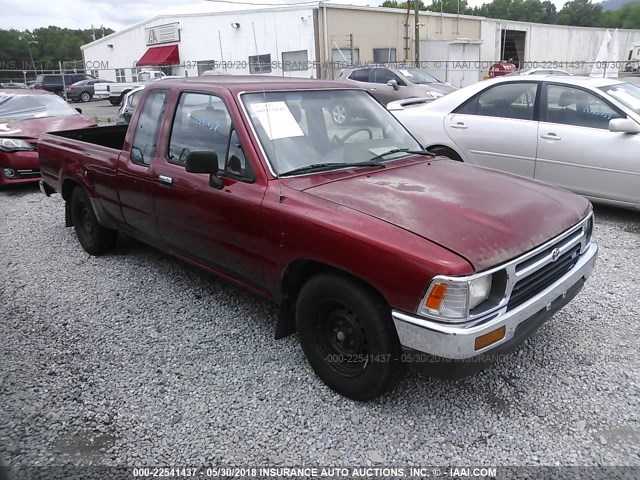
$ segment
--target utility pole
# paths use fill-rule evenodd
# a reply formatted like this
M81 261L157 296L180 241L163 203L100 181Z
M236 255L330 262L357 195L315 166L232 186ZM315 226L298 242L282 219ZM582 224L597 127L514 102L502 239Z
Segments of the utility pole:
M349 36L349 40L350 56L351 54L350 61L351 65L353 65L355 64L354 59L354 52L353 37L353 33L350 33Z
M415 10L414 14L415 26L415 66L418 67L420 60L419 27L419 13L418 0L414 0L414 6Z

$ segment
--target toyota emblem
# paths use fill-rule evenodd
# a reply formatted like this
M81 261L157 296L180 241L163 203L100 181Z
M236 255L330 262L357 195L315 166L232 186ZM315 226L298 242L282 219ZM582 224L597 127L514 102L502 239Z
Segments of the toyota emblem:
M551 256L553 262L557 261L560 255L560 250L561 249L557 248L553 250Z

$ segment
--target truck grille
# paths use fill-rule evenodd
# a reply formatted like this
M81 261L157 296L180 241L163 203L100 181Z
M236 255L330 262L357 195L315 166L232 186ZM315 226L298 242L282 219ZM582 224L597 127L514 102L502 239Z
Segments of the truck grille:
M508 304L507 311L512 309L522 304L558 280L575 266L580 256L580 244L576 247L560 256L556 261L552 261L530 275L521 279L514 286ZM555 244L550 250L558 246Z

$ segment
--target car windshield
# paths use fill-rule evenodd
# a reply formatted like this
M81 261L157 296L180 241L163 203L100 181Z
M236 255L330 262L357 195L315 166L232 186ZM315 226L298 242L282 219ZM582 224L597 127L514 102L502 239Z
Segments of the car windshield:
M0 123L58 116L65 116L78 115L79 113L66 102L56 95L50 94L22 95L0 92Z
M387 110L364 91L331 89L327 90L315 90L248 93L242 95L242 100L257 135L274 173L280 175L314 166L328 165L327 169L334 168L338 165L377 161L381 163L411 155L398 149L420 150L421 146ZM334 120L335 112L349 112L349 120L338 123ZM384 154L380 159L375 157Z
M629 83L619 83L611 86L601 87L600 89L605 92L637 114L640 114L640 87Z
M399 69L400 73L406 77L409 81L416 84L420 84L439 83L437 79L428 73L424 70L418 68L412 67L408 67Z

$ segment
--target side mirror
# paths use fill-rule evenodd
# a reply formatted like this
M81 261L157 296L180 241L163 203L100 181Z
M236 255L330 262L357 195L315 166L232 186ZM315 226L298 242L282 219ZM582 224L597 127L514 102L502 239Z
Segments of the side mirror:
M202 173L210 175L209 184L212 188L221 189L224 187L224 182L220 176L219 177L218 157L216 153L211 151L195 151L189 153L186 158L185 165L186 171L192 173Z
M399 90L399 86L397 82L397 81L392 79L387 82L387 85L393 87L395 91Z
M634 121L628 118L610 119L609 126L609 130L612 132L622 133L629 134L636 134L640 133L640 125Z
M76 111L80 114L84 113L83 112L81 108L75 108Z

